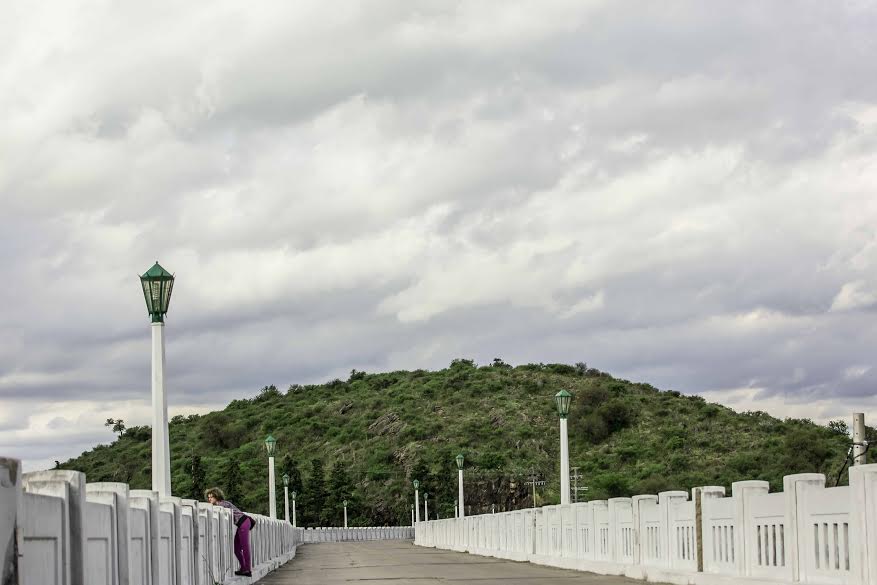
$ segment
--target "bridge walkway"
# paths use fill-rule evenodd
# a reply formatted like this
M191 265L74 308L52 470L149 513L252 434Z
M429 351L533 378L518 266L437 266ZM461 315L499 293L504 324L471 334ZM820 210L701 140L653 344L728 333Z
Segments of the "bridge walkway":
M431 583L461 585L491 585L495 584L514 585L642 585L642 581L619 577L611 577L534 565L429 548L416 547L409 541L372 541L310 544L300 545L294 559L259 581L260 585L326 585L347 584L360 582L364 585L427 585Z

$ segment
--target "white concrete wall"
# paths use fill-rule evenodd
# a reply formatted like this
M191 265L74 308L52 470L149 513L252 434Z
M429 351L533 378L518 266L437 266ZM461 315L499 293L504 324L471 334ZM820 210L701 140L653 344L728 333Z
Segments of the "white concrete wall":
M150 490L129 490L127 485L118 483L85 484L85 474L69 471L48 471L21 475L18 460L0 458L0 582L4 585L201 585L254 583L293 557L303 532L283 521L252 514L258 525L250 532L254 575L250 578L233 576L238 567L232 548L235 527L229 510L204 503L172 497L162 497Z
M852 467L849 487L826 488L824 475L800 474L785 477L783 492L769 493L766 481L734 482L730 498L721 487L711 486L692 489L693 500L684 492L673 492L475 516L417 522L415 544L515 560L670 583L730 585L734 584L803 583L818 585L877 585L877 464Z

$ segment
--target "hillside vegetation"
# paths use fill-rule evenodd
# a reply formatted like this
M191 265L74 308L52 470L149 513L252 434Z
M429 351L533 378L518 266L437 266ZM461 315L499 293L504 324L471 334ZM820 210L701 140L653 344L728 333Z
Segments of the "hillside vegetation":
M283 514L281 474L292 475L291 489L298 492L299 525L338 525L341 521L341 502L348 498L351 525L408 524L412 497L411 479L418 479L429 496L431 517L453 514L457 475L453 457L461 452L465 455L467 514L532 506L531 488L525 482L532 469L548 483L538 491L537 504L559 502L558 421L552 395L564 388L575 395L569 420L571 466L578 466L587 500L709 485L725 485L744 479L764 479L780 490L785 473L824 472L832 484L846 457L850 439L842 421L823 427L801 419L778 420L762 412L739 413L696 397L615 378L584 365L534 364L512 367L499 360L485 367L460 359L441 371L400 371L376 374L353 371L347 381L336 380L320 385L291 385L285 392L268 385L252 399L235 400L223 410L202 416L174 417L170 424L173 493L197 497L205 487L219 485L244 509L267 514L267 461L263 441L269 433L277 439L278 514ZM150 427L128 427L112 445L101 445L60 466L86 472L89 481L124 481L139 489L150 487Z

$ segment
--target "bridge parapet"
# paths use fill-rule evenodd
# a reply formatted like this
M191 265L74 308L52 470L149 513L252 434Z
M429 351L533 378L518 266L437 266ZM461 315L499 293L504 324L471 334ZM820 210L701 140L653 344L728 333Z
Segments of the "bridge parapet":
M850 486L827 488L822 474L798 474L785 477L783 492L770 493L767 481L734 482L730 498L722 487L711 486L695 488L690 492L673 492L455 518L416 523L415 544L560 567L657 581L706 584L752 583L807 583L817 585L872 585L877 582L877 463L850 468Z
M303 532L284 521L251 514L257 525L250 533L253 577L235 577L237 565L233 552L234 526L231 513L228 509L207 503L173 497L161 497L149 490L130 490L127 484L109 482L86 484L84 473L58 470L22 474L18 460L0 457L0 584L10 585L243 585L256 582L269 572L293 557Z
M302 531L301 538L302 543L357 541L386 540L414 540L414 528L409 526L397 526L395 527L359 527L341 528L337 527L309 528Z

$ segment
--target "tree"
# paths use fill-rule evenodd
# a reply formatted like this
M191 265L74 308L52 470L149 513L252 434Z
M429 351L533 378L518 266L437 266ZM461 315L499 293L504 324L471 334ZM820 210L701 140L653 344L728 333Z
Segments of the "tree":
M289 491L292 492L302 493L302 489L303 487L301 473L296 462L292 459L291 455L287 454L283 458L281 466L281 478L283 474L289 475Z
M240 465L236 458L229 459L229 461L225 470L226 483L225 490L225 495L227 499L233 502L240 502L241 494L241 478Z
M842 420L830 420L827 425L829 430L836 434L846 437L849 436L849 430L848 426L846 422Z
M113 432L119 433L119 438L121 438L126 428L122 419L115 420L111 418L107 418L104 426L110 427Z
M190 496L192 499L199 500L203 497L203 493L205 489L206 477L206 472L202 464L200 456L196 454L193 454L190 461L191 484L190 489Z
M307 520L313 524L318 525L323 524L325 519L323 513L326 498L325 477L324 465L322 459L318 458L311 459L311 473L304 490L303 505Z
M330 474L328 499L326 508L330 516L329 521L336 525L341 525L340 521L343 517L343 501L351 498L350 482L345 463L341 461L336 461Z

